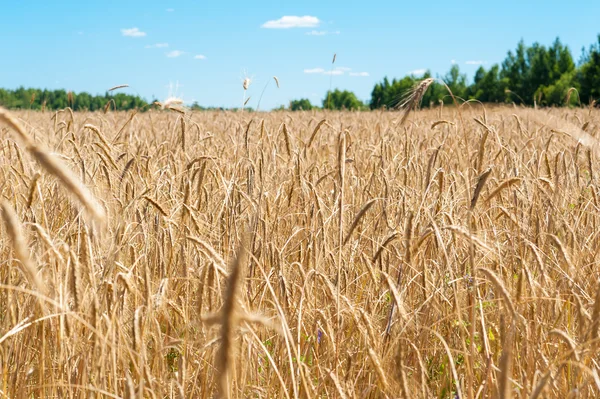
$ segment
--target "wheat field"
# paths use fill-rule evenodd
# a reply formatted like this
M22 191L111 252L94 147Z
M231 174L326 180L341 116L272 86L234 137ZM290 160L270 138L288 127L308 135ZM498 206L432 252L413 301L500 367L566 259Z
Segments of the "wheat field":
M2 221L0 240L0 396L6 398L213 398L591 398L600 395L599 356L600 290L597 258L600 252L599 149L595 137L600 126L600 111L593 109L532 109L465 105L461 107L416 111L405 120L397 112L284 112L256 113L165 111L88 113L19 111L0 117Z

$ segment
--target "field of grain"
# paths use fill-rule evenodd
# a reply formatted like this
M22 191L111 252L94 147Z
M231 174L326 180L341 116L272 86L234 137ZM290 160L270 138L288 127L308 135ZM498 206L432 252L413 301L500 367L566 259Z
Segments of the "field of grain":
M600 295L598 260L600 250L599 155L595 135L599 132L600 111L586 109L538 110L508 107L486 109L466 106L413 112L402 125L397 112L282 112L258 113L149 111L140 113L17 112L0 117L2 222L0 241L0 396L8 398L205 398L220 397L243 398L508 398L597 397L600 393L599 359Z

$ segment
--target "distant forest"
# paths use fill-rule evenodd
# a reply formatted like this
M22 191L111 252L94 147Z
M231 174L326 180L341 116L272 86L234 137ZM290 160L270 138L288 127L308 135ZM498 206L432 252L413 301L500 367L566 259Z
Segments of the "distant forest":
M597 43L582 51L581 57L576 64L569 48L561 43L558 37L549 48L536 42L531 46L526 46L523 41L519 42L515 51L509 51L501 65L495 64L486 70L482 65L476 72L472 83L468 84L466 75L460 73L458 65L454 65L442 79L455 96L465 100L472 99L487 103L512 103L529 105L554 106L580 104L588 104L600 98L600 34ZM382 82L375 85L371 95L370 108L392 107L418 80L431 77L430 72L421 77L408 76L391 82L386 78ZM441 83L437 82L430 89L423 100L423 105L453 102L447 90Z
M587 105L600 99L600 34L596 43L583 50L577 63L568 46L563 45L558 37L549 47L536 43L528 46L521 40L514 51L509 51L502 63L491 65L488 70L482 66L476 71L472 82L468 81L466 74L461 73L459 66L454 64L445 76L439 76L422 98L422 106L428 107L453 101L444 82L456 98L463 100L475 100L487 103L509 103L544 106ZM103 95L92 95L86 92L76 93L59 90L26 89L21 87L15 90L0 89L0 106L12 109L56 110L70 107L74 110L87 110L92 111L108 109L125 110L147 108L150 103L139 96L108 92ZM432 77L428 70L423 76L412 75L390 80L386 77L373 88L370 101L362 103L353 92L337 90L327 92L321 106L326 109L347 109L351 110L393 108L401 104L403 98L418 81ZM307 99L297 99L279 109L304 110L318 108ZM215 109L202 107L196 103L190 107L195 110Z
M91 111L102 110L109 107L112 109L123 110L137 109L149 105L142 97L120 93L107 93L103 95L92 95L86 92L77 93L69 92L61 89L56 90L27 89L20 87L15 90L0 89L0 106L12 109L16 109L55 110L70 107L74 110L87 110Z

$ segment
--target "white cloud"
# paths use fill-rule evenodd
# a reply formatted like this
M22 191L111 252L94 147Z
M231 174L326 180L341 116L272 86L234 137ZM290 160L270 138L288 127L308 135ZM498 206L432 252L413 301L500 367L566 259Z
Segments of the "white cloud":
M470 65L482 65L487 63L486 61L478 60L469 60L471 61L466 61L465 64Z
M206 58L206 56L205 55L197 54L199 55L195 55L194 58L195 59L205 60Z
M169 8L165 10L168 12L172 12L176 11L172 8Z
M340 31L321 31L314 30L307 32L304 34L309 35L317 36L332 35L339 35L340 33Z
M424 73L428 71L425 69L417 69L407 72L411 75L421 75L426 74Z
M457 63L455 59L452 59L451 62L452 66L453 65Z
M180 56L184 54L185 54L185 52L180 50L175 50L171 51L164 54L169 58L175 58Z
M84 35L84 32L83 31L80 31L76 33L81 36L82 35Z
M336 76L340 75L344 75L345 72L351 71L351 68L343 67L337 67L331 70L326 70L322 68L320 68L304 69L304 73L309 74L313 74L332 75Z
M139 30L139 28L135 27L133 28L129 28L121 29L121 32L123 36L130 37L142 37L146 36L146 33Z
M314 68L310 69L304 69L304 73L309 74L321 74L325 72L326 71L322 68Z
M349 74L350 76L361 77L366 77L370 76L368 72L350 72Z
M157 44L150 45L146 45L145 48L166 48L170 45L167 43L155 43Z
M316 17L312 16L284 16L277 20L270 20L262 25L263 28L274 29L301 28L313 28L319 26L321 21Z

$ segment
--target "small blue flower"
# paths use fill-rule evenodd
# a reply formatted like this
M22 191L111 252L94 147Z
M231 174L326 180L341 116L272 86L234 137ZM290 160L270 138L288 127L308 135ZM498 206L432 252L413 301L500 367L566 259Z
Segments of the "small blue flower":
M464 279L468 288L472 288L474 280L472 276L470 274L466 274L464 277Z

